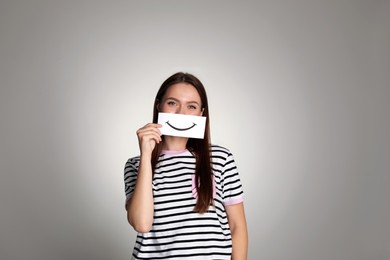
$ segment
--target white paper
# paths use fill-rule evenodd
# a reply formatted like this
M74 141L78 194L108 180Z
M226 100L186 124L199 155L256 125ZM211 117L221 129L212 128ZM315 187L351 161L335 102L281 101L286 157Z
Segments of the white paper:
M193 138L203 139L205 130L206 121L206 117L200 116L187 115L170 113L159 113L158 118L158 123L163 126L159 129L163 135L175 136Z

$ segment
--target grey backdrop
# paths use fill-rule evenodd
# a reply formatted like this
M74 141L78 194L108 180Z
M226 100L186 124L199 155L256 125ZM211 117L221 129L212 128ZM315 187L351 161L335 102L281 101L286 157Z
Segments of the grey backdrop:
M245 205L249 230L249 259L288 260L390 260L390 14L390 2L377 0L283 1L24 1L2 0L0 4L0 112L1 118L0 259L130 259L135 234L127 223L124 202L123 168L127 158L139 154L135 131L151 119L153 97L162 81L176 71L185 71L197 75L207 87L211 107L212 141L231 149L237 161L246 195Z

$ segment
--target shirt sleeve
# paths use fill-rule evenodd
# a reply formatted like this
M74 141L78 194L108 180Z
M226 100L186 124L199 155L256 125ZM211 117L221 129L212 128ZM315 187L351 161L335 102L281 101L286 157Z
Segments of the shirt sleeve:
M125 207L126 205L128 200L132 197L134 190L137 178L138 171L139 165L139 157L133 157L135 158L130 158L126 163L124 170L124 186L126 199L125 202Z
M225 163L222 168L222 181L223 201L224 205L232 205L240 203L244 201L244 195L242 186L237 168L232 154L229 151L226 158Z

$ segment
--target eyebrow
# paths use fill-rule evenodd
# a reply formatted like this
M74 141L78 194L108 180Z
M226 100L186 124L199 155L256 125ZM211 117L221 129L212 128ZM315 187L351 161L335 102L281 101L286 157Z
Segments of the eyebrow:
M176 98L172 97L168 97L164 100L172 100L176 101L180 103L180 100ZM189 101L185 103L194 103L198 105L199 106L201 105L196 101Z

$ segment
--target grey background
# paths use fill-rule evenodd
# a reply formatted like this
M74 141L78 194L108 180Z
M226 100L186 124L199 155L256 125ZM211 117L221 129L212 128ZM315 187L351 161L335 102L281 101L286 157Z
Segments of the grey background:
M1 118L0 259L130 259L135 234L127 223L124 202L123 168L126 159L139 153L135 130L151 120L153 98L162 81L176 71L185 71L197 75L206 86L211 107L212 141L231 149L237 161L246 195L246 209L250 240L249 259L285 260L386 260L390 259L390 36L390 2L377 0L308 1L39 1L1 0L0 5L0 114Z

